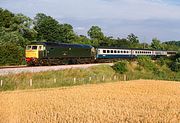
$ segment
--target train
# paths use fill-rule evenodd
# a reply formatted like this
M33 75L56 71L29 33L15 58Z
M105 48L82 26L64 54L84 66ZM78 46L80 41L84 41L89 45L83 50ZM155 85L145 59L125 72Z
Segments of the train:
M55 42L32 42L32 43L26 46L25 54L27 65L31 66L34 65L51 65L72 64L81 64L86 63L105 62L109 62L116 61L122 59L133 59L138 57L139 56L148 56L153 57L166 56L170 56L174 55L178 52L176 51L155 50L147 49L143 49L123 48L116 48L98 47L96 48L90 45L78 44L55 43L53 43Z

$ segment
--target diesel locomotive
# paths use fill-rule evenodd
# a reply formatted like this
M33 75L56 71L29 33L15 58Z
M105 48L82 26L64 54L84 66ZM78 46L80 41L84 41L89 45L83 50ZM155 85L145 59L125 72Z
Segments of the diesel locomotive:
M77 44L54 43L49 42L34 42L33 44L27 45L25 55L26 53L26 61L28 65L49 65L68 64L78 64L85 63L104 62L108 62L118 60L123 58L132 59L136 58L139 56L148 56L153 57L166 56L170 56L174 55L178 52L176 51L167 51L159 50L143 49L139 49L119 48L106 48L98 47L100 48L95 48L89 45Z
M95 48L89 45L77 44L71 44L59 43L41 42L35 42L31 44L26 46L26 53L25 51L26 57L26 61L28 65L47 65L66 64L70 64L87 63L93 63L96 57L96 53Z

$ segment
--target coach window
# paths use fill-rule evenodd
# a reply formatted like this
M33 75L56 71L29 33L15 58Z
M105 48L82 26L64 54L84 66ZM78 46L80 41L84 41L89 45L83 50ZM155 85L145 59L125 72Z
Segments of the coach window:
M111 53L113 53L113 50L111 50Z
M108 51L107 49L107 53L110 53L109 49Z
M103 50L103 53L106 53L106 50Z
M118 52L119 53L120 53L119 49Z
M115 49L114 52L115 53L117 53Z

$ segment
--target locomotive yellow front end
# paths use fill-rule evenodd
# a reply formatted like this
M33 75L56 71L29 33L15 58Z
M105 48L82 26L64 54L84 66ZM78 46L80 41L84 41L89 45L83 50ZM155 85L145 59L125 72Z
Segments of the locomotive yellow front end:
M27 45L26 48L25 55L27 64L30 65L37 65L38 64L38 60L41 56L41 52L42 52L44 48L43 45Z

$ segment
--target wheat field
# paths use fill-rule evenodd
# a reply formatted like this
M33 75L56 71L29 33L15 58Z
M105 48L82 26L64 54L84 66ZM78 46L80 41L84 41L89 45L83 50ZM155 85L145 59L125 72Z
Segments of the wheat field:
M98 84L77 86L73 87L50 89L32 90L20 91L4 92L0 92L0 123L158 123L176 123L180 122L180 83L176 82L159 81L147 80L138 80L136 81L120 82L112 83Z

